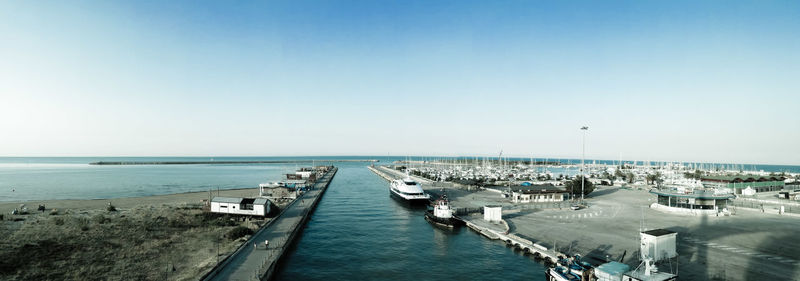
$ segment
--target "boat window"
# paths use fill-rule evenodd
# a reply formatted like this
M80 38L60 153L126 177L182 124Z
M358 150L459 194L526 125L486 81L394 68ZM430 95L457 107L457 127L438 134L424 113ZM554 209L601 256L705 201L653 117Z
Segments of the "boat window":
M405 184L408 185L416 185L416 182L410 181L406 181Z

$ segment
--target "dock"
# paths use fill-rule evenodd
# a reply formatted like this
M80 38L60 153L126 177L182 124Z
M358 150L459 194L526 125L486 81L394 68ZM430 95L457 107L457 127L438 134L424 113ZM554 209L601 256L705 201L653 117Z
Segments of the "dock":
M460 218L469 228L490 239L503 241L507 245L518 249L548 263L554 264L560 259L566 257L566 255L557 251L550 249L539 244L513 234L509 233L509 226L504 220L497 223L492 223L484 221L482 217L476 218L476 216L465 216Z
M369 166L368 169L369 169L387 181L391 181L397 179L402 179L406 177L406 174L396 170L389 168L385 166ZM411 175L409 176L417 182L424 184L429 184L433 181L427 179Z
M254 234L232 254L222 261L200 280L268 280L272 277L281 258L305 225L306 222L327 189L338 168L333 168L318 180L311 189L296 199L281 211L281 213L271 220ZM264 241L270 241L267 247Z

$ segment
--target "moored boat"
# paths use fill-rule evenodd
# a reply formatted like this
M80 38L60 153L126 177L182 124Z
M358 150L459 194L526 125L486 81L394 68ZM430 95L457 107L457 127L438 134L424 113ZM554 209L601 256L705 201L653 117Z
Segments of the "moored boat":
M442 194L440 198L435 201L432 209L427 210L425 214L425 219L433 224L438 225L444 227L451 228L464 224L461 220L454 216L454 212L443 189Z
M408 176L404 179L398 179L391 181L390 186L390 195L394 198L399 200L405 202L412 204L428 204L430 201L430 195L425 193L420 184L413 180Z

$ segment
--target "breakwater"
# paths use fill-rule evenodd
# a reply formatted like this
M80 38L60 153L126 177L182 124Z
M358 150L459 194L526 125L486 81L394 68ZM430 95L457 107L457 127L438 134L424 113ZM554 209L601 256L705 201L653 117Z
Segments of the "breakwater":
M318 180L311 189L296 199L277 216L255 233L232 254L221 262L201 280L269 280L272 276L278 263L303 227L329 185L338 168L334 168ZM264 243L269 240L269 244Z
M321 163L342 162L379 162L379 160L373 159L335 159L331 160L325 159L323 160L279 160L257 161L101 161L88 163L91 165L188 165L211 164L282 164L305 163L310 163L317 162Z

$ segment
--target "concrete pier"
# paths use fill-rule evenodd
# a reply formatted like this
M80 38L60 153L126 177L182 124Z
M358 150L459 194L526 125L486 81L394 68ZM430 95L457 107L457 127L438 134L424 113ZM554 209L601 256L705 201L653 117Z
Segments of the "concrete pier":
M391 181L397 179L402 179L406 177L405 173L392 169L385 166L369 166L368 168L375 173L386 180ZM424 184L429 184L433 182L427 179L411 175L409 176L415 181Z
M202 278L202 280L269 280L274 273L278 262L299 232L303 227L329 185L338 168L334 168L328 172L316 182L312 188L287 206L282 212L263 227L226 259L219 263L215 268ZM264 242L269 241L268 247Z
M466 216L461 218L469 228L492 240L500 240L511 246L530 254L549 263L554 263L561 258L566 257L566 255L533 242L529 240L510 233L508 225L504 220L496 224L483 221L482 217L476 216Z

